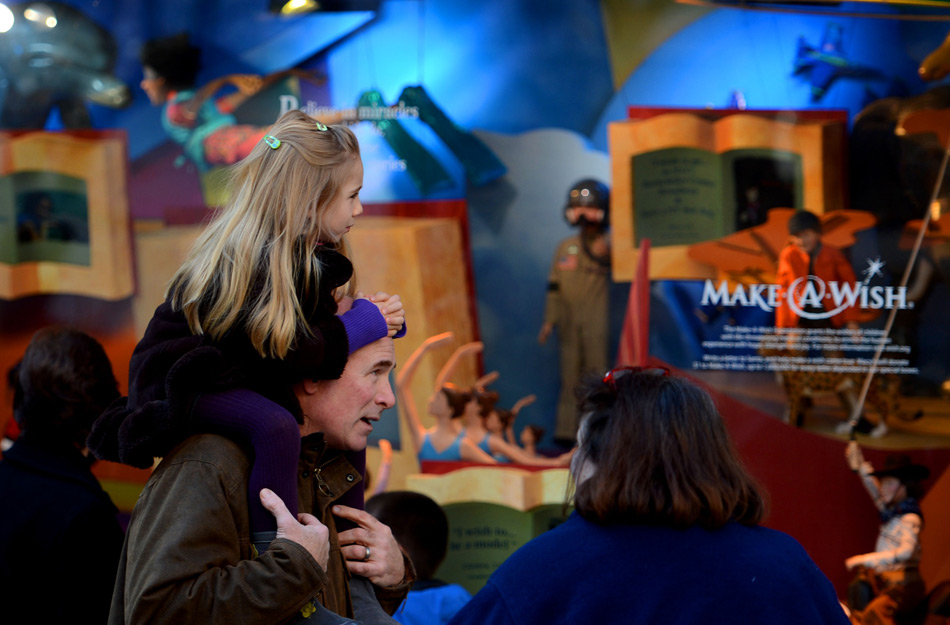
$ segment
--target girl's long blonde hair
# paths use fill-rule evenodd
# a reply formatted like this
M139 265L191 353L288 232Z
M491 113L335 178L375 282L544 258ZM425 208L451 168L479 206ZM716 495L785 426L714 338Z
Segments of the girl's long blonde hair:
M347 243L330 241L323 227L324 212L340 190L349 166L360 157L358 141L352 131L343 126L324 126L296 109L281 116L267 132L281 142L276 150L262 141L230 171L230 199L201 234L171 282L166 295L173 309L182 311L193 334L207 334L217 341L232 330L244 332L262 357L284 358L299 332L311 332L300 301L315 301L319 290L321 264L313 252L320 243L345 255ZM348 285L347 294L355 292L355 278Z

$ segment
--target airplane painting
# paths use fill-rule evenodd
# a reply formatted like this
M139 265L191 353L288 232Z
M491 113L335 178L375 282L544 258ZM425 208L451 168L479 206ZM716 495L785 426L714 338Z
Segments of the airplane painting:
M799 37L792 75L808 74L811 87L811 98L813 102L819 101L837 79L842 78L869 80L884 80L883 74L875 68L856 64L846 57L842 46L844 29L840 24L829 22L825 28L821 44L817 47L808 43L803 35Z

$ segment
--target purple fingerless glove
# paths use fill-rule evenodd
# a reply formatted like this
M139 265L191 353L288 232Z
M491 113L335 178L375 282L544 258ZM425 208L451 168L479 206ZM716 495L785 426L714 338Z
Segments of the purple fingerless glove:
M368 300L364 299L356 299L349 310L339 316L347 334L349 355L362 347L387 336L389 329L385 319L377 306Z

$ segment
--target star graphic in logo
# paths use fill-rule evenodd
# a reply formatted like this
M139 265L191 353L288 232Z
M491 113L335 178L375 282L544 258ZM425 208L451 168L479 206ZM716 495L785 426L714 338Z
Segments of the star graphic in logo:
M874 276L883 276L882 268L887 264L881 260L879 256L873 260L869 258L867 259L868 267L861 272L866 276L864 282L866 285Z

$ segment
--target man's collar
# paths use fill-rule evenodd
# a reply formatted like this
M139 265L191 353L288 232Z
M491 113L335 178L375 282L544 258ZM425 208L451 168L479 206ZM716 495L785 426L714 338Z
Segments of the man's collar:
M314 454L323 461L331 459L343 453L342 451L330 448L327 443L323 432L317 432L302 437L301 442L301 451L302 455Z
M324 435L322 432L316 432L302 437L301 442L301 450L322 453L326 448L326 443Z

